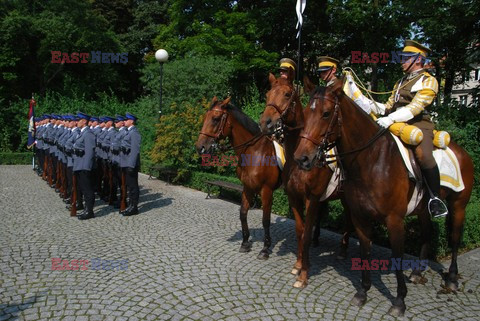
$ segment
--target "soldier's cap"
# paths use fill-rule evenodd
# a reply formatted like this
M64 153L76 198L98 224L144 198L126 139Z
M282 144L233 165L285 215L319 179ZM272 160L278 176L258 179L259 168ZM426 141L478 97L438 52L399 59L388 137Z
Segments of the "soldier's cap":
M425 57L427 56L427 54L431 52L431 50L425 46L413 40L405 40L405 45L403 50L400 54L401 56L410 57L418 55Z
M43 115L44 119L50 119L51 117L51 115L49 114L45 114Z
M337 68L337 66L339 63L340 62L336 59L331 57L325 56L320 56L318 60L318 65L317 72L321 72L329 70L333 68Z
M120 115L117 114L115 118L115 122L125 121L126 119L124 116Z
M125 116L127 120L128 119L136 121L137 119L138 118L134 115L128 112L127 112Z
M287 58L282 58L280 61L280 65L278 69L281 70L288 71L289 68L292 68L295 72L297 68L297 67L296 63L291 59Z
M109 116L104 116L103 118L105 122L114 121L114 118L113 118Z
M90 121L94 122L98 122L99 120L99 118L95 116L91 116L93 117L90 117Z
M78 112L77 114L77 118L78 116L79 120L82 119L86 119L87 121L91 119L92 118L88 115L82 112Z

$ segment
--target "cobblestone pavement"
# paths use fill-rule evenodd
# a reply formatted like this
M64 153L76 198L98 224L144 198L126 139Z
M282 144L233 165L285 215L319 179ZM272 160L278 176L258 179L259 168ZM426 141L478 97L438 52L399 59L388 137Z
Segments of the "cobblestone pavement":
M296 279L290 272L294 262L296 246L293 220L272 216L273 251L269 260L260 262L256 257L262 246L261 212L255 209L248 214L254 243L252 253L239 253L241 238L238 205L219 199L206 199L204 193L177 186L170 186L159 180L147 180L147 176L140 174L141 194L140 216L122 217L97 200L95 209L97 218L86 221L71 218L56 193L27 166L0 166L0 229L1 267L0 319L49 320L133 320L141 319L208 320L394 320L387 313L397 289L393 272L372 272L373 285L366 305L360 308L348 304L360 282L360 272L351 270L351 260L337 261L333 253L339 241L337 234L321 230L321 247L312 249L312 267L308 287L302 290L291 287ZM441 282L441 266L426 271L428 282L424 285L408 284L407 311L403 320L480 320L480 275L478 271L479 252L461 258L473 264L460 265L462 290L455 294L438 294ZM52 258L91 260L88 270L52 270ZM91 263L96 257L105 260L128 260L128 268L123 270L94 270ZM390 250L375 246L372 253L373 258L388 259ZM359 257L358 245L352 239L349 256Z

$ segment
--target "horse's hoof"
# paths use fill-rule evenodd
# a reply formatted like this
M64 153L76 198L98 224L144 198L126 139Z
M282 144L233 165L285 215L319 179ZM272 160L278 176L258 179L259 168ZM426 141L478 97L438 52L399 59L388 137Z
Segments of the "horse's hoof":
M265 251L262 251L258 254L257 259L262 260L267 260L269 257L269 253Z
M300 268L298 268L294 267L291 272L291 274L296 275L298 275L300 272Z
M249 241L248 243L242 244L239 251L241 253L246 253L251 251L252 244Z
M405 310L406 310L406 306L404 304L400 306L392 305L388 312L388 314L394 317L400 317L404 316Z
M420 274L415 274L412 272L413 273L409 276L409 280L414 284L420 284L425 285L428 281L428 279L424 277Z
M306 287L307 285L307 281L305 281L297 280L293 285L294 288L298 288L302 289Z
M360 293L357 292L353 298L350 303L353 305L360 307L364 305L366 303L367 299L367 298L366 294Z
M459 282L455 281L446 280L445 285L445 287L451 290L452 291L458 291L458 283Z
M339 260L343 260L347 258L347 252L346 248L341 247L337 253L336 259Z

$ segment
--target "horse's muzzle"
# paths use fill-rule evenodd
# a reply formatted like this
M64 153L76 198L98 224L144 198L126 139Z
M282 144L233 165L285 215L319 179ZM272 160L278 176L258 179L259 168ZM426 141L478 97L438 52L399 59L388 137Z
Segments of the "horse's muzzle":
M313 165L312 167L313 162L306 156L305 155L298 157L294 158L296 162L301 169L304 170L308 171L312 169Z

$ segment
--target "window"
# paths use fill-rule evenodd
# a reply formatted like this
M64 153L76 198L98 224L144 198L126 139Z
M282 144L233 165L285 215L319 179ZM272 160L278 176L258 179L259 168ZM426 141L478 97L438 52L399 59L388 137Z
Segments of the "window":
M476 69L475 72L475 76L474 80L479 81L480 81L480 69Z
M467 105L467 97L469 96L465 95L461 95L463 96L460 96L460 105L465 106Z

